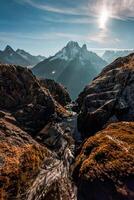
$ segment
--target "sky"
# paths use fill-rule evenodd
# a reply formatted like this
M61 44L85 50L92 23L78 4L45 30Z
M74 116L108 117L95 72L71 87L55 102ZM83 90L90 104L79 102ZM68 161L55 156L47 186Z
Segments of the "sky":
M82 46L86 42L88 49L94 50L115 49L134 49L134 0L0 0L0 50L4 49L7 44L11 46L16 50L18 48L23 49L35 55L42 54L40 55L49 56L55 54L59 50L65 46L67 42L71 40L76 41Z

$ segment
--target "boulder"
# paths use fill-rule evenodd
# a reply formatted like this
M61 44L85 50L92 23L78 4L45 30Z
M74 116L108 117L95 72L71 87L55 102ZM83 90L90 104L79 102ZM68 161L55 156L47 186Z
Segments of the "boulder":
M73 175L78 187L78 200L130 200L134 199L134 122L119 122L117 123L111 123L108 127L87 139L81 148L80 152L76 159L74 166L74 170Z

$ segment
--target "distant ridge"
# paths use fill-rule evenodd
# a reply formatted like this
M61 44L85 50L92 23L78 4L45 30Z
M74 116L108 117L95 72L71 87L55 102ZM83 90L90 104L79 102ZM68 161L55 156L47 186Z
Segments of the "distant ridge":
M30 67L35 65L41 61L45 59L45 57L38 55L40 56L34 56L30 54L23 50L18 49L16 52L11 46L7 45L3 51L0 51L0 61L3 63L10 64L14 64L19 65L25 67Z
M35 65L44 60L46 57L40 55L36 56L34 56L27 52L23 50L19 49L17 49L16 52L30 63L30 65L34 66Z
M134 50L106 50L103 55L102 58L109 63L113 62L113 61L119 57L123 57L128 55L132 53L134 53Z

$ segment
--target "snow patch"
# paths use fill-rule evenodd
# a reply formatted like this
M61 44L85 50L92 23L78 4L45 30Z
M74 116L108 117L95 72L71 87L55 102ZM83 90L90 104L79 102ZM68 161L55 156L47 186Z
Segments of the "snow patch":
M55 74L56 72L57 71L52 71L52 74Z

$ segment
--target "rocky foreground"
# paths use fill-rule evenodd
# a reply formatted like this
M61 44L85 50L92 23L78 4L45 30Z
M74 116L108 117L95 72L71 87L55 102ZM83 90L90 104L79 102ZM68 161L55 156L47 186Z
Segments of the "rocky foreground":
M30 70L17 66L0 64L0 200L77 200L134 200L134 100L134 53L126 57L118 59L104 69L93 81L90 85L86 86L84 90L79 96L73 108L77 113L71 111L70 98L67 89L51 80L39 80L32 74Z
M74 141L73 137L75 116L71 118L71 123L67 121L73 114L65 110L65 108L57 102L55 96L51 95L48 89L46 89L36 77L32 74L30 70L17 66L11 65L0 65L0 134L0 199L4 200L9 199L53 199L75 199L75 187L74 187L70 177L70 164L73 160L74 146ZM59 86L61 94L64 96L64 89ZM66 104L63 98L63 104Z
M86 140L79 154L76 159L74 170L74 177L78 187L78 199L87 200L93 199L98 200L130 200L134 199L134 122L122 122L118 123L113 123L103 130L99 132L95 135Z
M78 153L74 166L74 178L78 188L78 199L81 200L120 200L130 200L134 199L134 121L134 54L130 54L129 56L123 58L119 58L109 65L95 78L91 84L86 86L83 92L79 96L77 100L77 109L75 108L78 112L78 128L81 133L82 137L85 141Z

